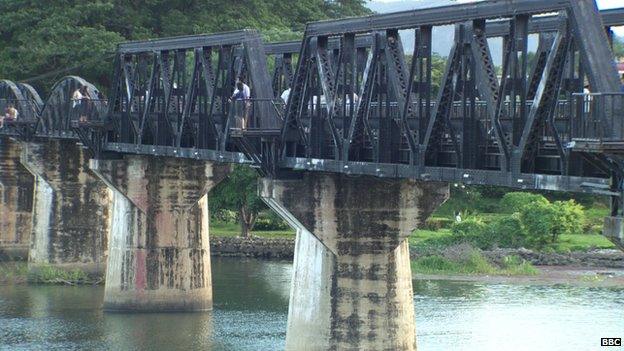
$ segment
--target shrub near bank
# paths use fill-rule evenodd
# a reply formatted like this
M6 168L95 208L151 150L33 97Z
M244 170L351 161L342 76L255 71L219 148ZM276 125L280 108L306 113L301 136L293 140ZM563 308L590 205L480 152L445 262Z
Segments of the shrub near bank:
M581 233L585 222L585 215L582 207L573 200L549 202L545 197L537 194L517 192L505 195L501 201L501 209L508 214L494 218L491 222L486 222L478 216L468 218L461 222L453 224L451 231L456 241L469 243L481 249L490 249L494 247L511 248L517 248L521 247L541 249L550 244L555 244L562 235Z

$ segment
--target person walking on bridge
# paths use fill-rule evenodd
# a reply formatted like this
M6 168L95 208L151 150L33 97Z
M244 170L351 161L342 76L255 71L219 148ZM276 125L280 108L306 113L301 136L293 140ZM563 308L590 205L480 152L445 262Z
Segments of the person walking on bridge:
M86 115L90 99L89 96L88 90L86 86L81 86L80 88L76 89L72 95L72 107L76 112L76 113L80 114L79 121L81 123L87 122L87 115Z
M250 87L240 80L236 84L236 88L233 93L229 100L234 102L234 107L233 105L235 116L236 128L242 129L246 129L246 121L249 108L250 92Z

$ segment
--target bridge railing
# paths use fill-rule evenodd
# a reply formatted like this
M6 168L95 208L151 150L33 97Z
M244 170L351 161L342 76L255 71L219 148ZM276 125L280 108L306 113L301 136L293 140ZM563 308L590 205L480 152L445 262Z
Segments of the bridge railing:
M19 120L23 120L25 119L32 120L32 112L35 107L29 100L5 99L0 99L0 116L6 120L13 120L11 119ZM8 117L11 113L7 110L12 106L17 112L17 118Z
M100 123L105 121L108 109L108 100L102 99L86 99L78 101L71 101L68 116L68 121L70 125L77 123L81 124Z
M622 135L624 135L624 125L620 122L624 116L624 93L618 92L616 93L594 93L574 94L574 106L573 117L571 125L571 132L574 139L590 140L600 142L622 141Z
M28 100L6 99L0 99L0 133L7 135L21 135L26 136L32 134L32 128L37 122L36 112L37 106L34 106L32 102Z
M228 124L230 129L239 130L257 130L261 129L261 125L260 116L267 113L272 116L276 116L279 120L283 121L285 106L284 101L278 98L273 99L253 99L232 101L230 104L230 112L228 118Z

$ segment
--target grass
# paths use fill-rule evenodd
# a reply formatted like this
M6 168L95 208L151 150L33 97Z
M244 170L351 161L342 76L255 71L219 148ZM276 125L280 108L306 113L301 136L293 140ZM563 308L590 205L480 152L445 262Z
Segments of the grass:
M70 271L60 269L50 266L42 266L28 273L28 282L38 284L60 284L71 285L94 284L98 284L102 283L103 279L93 279L85 272L79 269L75 269Z
M563 253L578 251L587 251L591 249L612 249L616 248L614 244L605 237L599 234L569 234L567 235L561 235L557 243L549 246L551 248L556 252Z
M467 258L455 260L451 260L438 255L423 257L412 261L412 269L413 273L434 275L503 275L510 276L523 275L538 275L539 271L529 263L516 256L510 256L506 257L502 267L498 267L489 262L482 254L477 251L472 251Z
M25 283L28 278L28 268L26 262L2 262L0 265L0 284L8 284Z
M210 234L214 236L227 237L231 237L240 236L240 225L233 223L226 223L215 221L211 221L210 226ZM266 238L295 238L295 230L285 230L281 231L277 230L275 231L252 231L252 235L259 237Z

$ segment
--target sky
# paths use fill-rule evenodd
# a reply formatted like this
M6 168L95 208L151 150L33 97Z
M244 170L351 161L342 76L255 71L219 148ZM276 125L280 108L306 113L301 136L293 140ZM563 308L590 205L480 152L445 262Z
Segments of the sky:
M606 9L624 7L624 0L597 0L598 5L600 9ZM617 27L613 28L614 32L619 36L624 36L624 27ZM370 2L387 3L396 2L402 0L373 0ZM480 0L458 0L458 2L462 3L478 1ZM414 0L414 2L418 2L418 0Z

